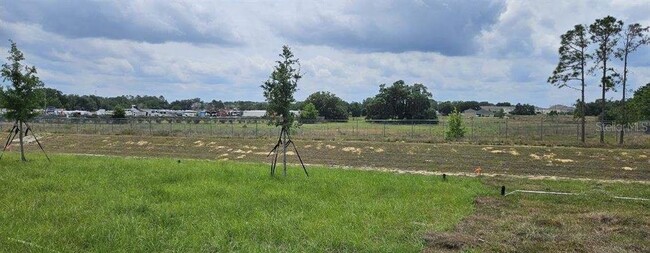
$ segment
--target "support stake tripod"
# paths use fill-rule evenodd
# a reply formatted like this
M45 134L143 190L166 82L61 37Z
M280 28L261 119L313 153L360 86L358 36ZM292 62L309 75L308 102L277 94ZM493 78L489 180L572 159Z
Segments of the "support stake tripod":
M33 129L31 128L27 122L19 121L21 120L16 120L12 128L9 133L7 140L1 153L0 154L0 159L3 157L4 153L11 143L14 141L15 137L19 135L21 130L19 129L21 128L20 124L24 124L26 127L23 137L27 137L30 132L40 148L46 157L48 161L52 162L51 161L37 137L34 133Z
M287 156L287 149L290 144L293 148L300 162L304 172L308 178L309 177L308 173L295 144L291 139L289 134L287 128L283 126L280 133L280 136L277 143L267 156L268 157L275 153L271 165L270 172L271 176L275 176L276 166L277 168L277 162L280 151L279 149L282 148L283 156L283 176L286 176L287 172L286 160Z

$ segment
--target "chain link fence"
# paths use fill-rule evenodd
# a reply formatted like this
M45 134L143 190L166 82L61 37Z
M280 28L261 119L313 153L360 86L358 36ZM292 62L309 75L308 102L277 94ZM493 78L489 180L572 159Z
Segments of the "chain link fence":
M100 118L37 118L32 121L31 125L35 133L120 135L179 136L202 136L242 138L275 138L279 133L279 128L268 124L268 120L256 118L179 118L130 118L122 119ZM345 121L325 121L302 124L291 133L294 138L321 140L353 140L386 141L444 142L448 124L447 120L374 120L370 121L358 118ZM465 137L459 141L478 143L502 143L540 145L580 145L580 123L572 120L561 120L550 117L524 117L509 119L471 117L462 120L466 131ZM598 122L591 121L586 124L586 138L588 143L599 143L600 128L605 129L605 138L607 143L618 143L620 125L608 123L602 128ZM640 122L626 128L625 140L628 145L650 146L650 122ZM0 130L6 132L11 128L13 123L2 120L0 124Z

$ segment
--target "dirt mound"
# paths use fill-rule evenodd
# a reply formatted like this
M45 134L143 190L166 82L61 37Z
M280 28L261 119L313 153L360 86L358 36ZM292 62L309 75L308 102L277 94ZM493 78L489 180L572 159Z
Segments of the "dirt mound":
M431 232L424 236L424 239L428 247L428 249L424 252L431 252L446 251L455 252L460 250L464 248L471 247L476 245L480 242L474 237L458 233L440 232L442 233Z

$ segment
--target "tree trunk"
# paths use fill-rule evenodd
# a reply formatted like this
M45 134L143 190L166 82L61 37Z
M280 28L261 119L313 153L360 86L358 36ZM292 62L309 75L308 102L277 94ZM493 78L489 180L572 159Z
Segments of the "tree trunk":
M581 85L582 83L581 92L581 109L580 107L581 113L581 140L584 145L586 141L585 136L585 134L586 114L585 95L585 82L584 71L585 63L584 50L584 46L582 49L581 76Z
M282 136L283 142L282 140L283 150L283 176L285 176L286 178L287 172L287 150L288 134L288 130L284 129L282 131Z
M21 161L25 162L27 161L25 157L24 150L24 142L23 122L21 121L19 121L19 140L21 157Z
M584 145L586 141L585 135L586 115L585 95L584 82L584 78L583 80L582 89L581 106L580 111L581 109L581 141Z
M600 128L600 143L603 144L604 142L604 132L605 122L606 108L606 103L605 99L607 86L606 79L606 70L607 72L606 64L606 60L603 60L603 73L601 81L602 89L601 111Z
M628 53L626 49L624 57L624 65L623 76L622 85L623 87L621 105L623 109L622 111L623 115L623 124L620 131L619 141L619 145L622 145L624 142L624 135L625 127L627 126L628 122L626 103L626 96L627 64L627 59Z

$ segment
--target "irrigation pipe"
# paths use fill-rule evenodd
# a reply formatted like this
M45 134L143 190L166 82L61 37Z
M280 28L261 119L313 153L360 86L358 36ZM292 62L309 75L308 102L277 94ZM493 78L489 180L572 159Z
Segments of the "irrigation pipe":
M529 193L544 194L563 195L579 195L578 193L574 193L558 192L537 191L525 190L516 190L503 195L506 196L519 192L524 193Z
M22 240L17 239L9 237L7 237L7 239L12 241L16 242L32 247L48 251L53 252L60 253L60 252L55 250L40 246L36 244Z
M542 191L522 190L515 190L513 191L506 193L508 194L503 195L504 197L515 193L529 193L540 194L559 195L586 195L583 193L579 193L559 192ZM650 199L645 198L629 197L616 196L612 196L607 193L605 194L615 199L630 200L650 201Z
M629 197L611 196L616 199L633 200L650 201L650 199L641 198Z

